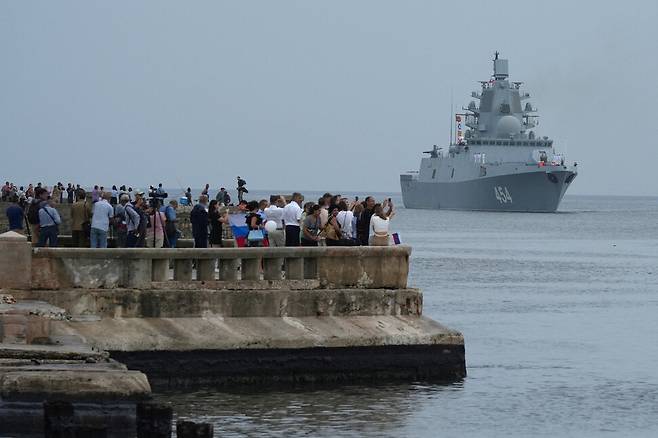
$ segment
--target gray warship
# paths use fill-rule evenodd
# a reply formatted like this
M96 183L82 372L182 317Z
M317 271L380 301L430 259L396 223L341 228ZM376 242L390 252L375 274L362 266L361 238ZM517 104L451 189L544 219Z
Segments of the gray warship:
M489 81L481 81L481 91L472 93L473 98L479 100L479 107L473 99L461 114L455 114L454 134L447 149L434 146L432 150L424 152L430 156L422 158L419 171L409 172L400 176L402 197L405 208L533 212L552 212L556 211L566 191L577 175L577 163L566 165L564 156L556 153L552 139L537 136L533 130L537 125L536 109L527 101L523 107L522 102L530 97L529 93L521 91L522 82L510 82L508 78L508 59L500 59L497 51L493 63L493 76Z

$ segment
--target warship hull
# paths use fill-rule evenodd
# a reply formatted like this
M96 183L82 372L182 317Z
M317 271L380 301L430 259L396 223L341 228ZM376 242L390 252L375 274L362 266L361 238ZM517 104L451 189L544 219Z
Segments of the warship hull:
M453 182L423 182L409 174L400 175L402 197L405 208L416 209L440 209L463 210L521 212L556 212L564 194L577 174L572 170L556 170L551 172L541 171L507 174Z

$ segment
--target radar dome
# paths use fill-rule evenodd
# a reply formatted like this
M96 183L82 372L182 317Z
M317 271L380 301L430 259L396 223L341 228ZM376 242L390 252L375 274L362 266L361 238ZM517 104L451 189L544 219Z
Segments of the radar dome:
M515 117L511 115L506 115L501 118L498 122L496 126L496 133L497 137L502 138L508 138L511 136L515 136L521 132L521 122Z

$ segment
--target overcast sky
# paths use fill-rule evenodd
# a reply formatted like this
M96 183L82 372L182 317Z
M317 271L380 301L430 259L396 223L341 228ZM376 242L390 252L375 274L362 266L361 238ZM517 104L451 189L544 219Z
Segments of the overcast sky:
M554 138L557 148L579 163L580 174L569 194L601 194L658 195L658 1L599 2L547 1L498 2L388 1L99 1L4 1L0 2L0 151L0 178L23 183L30 181L145 185L162 181L168 186L234 185L236 174L246 179L250 188L379 191L399 191L399 173L418 168L421 151L448 141L451 91L456 106L467 105L472 91L491 75L493 51L510 60L511 79L523 81L541 117L538 133Z

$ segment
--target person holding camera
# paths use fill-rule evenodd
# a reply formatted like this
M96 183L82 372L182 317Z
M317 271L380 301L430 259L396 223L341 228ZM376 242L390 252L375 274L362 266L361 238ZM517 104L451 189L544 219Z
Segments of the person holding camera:
M150 207L148 210L148 224L147 226L145 243L147 248L162 248L164 243L164 233L166 218L165 213L160 211L160 198L152 198Z

